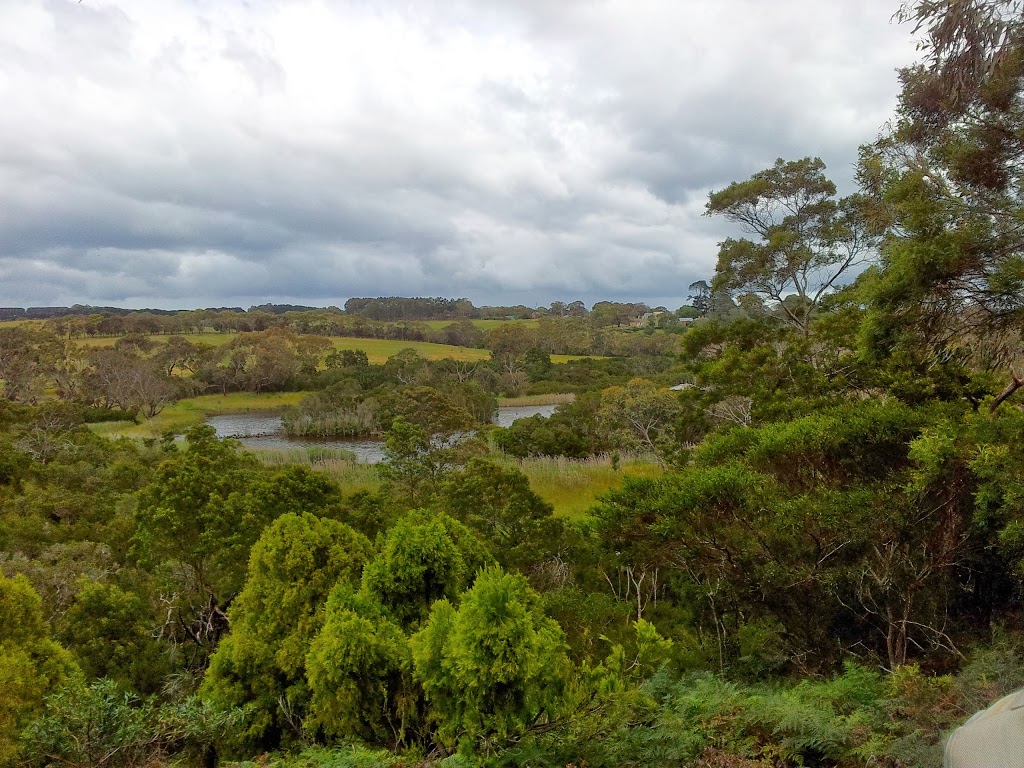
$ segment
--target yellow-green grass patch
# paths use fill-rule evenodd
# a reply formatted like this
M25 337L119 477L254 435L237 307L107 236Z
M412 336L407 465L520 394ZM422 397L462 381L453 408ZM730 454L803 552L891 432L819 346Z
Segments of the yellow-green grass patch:
M527 395L516 397L502 398L498 397L498 405L506 407L520 407L533 406L554 405L574 402L576 395L573 393L553 393L551 394Z
M361 350L365 352L370 363L382 364L390 357L407 348L411 348L424 358L432 360L451 359L462 361L482 361L490 359L490 354L487 350L423 342L342 337L330 337L336 349L344 349Z
M613 468L612 459L606 455L588 459L578 460L561 457L540 457L509 461L529 478L531 489L552 505L556 516L572 519L582 519L602 494L620 487L625 476L655 477L661 474L662 468L650 458L640 457L622 460L618 469Z
M252 451L265 465L273 467L283 467L291 465L302 465L324 473L338 483L344 493L348 494L360 491L375 492L380 488L380 479L376 464L361 463L346 456L348 452L343 449L324 448L315 446L280 449L259 449Z
M8 320L0 321L0 328L5 328L28 327L35 329L42 328L45 321L37 319L14 319Z
M620 487L625 476L658 477L663 470L652 458L643 456L623 458L616 470L609 455L580 460L550 457L533 458L520 460L503 457L499 454L493 457L523 472L528 479L532 490L552 505L556 516L574 520L583 518L601 494ZM303 465L325 473L341 486L345 494L359 491L376 492L380 486L380 478L376 468L380 465L360 463L344 457L344 451L314 447L297 447L293 449L259 449L254 451L264 463L270 466Z
M350 337L329 337L336 349L348 349L365 351L370 363L382 364L390 357L407 348L412 348L425 359L438 360L447 358L465 361L489 360L490 353L485 350L424 342L374 339ZM194 343L204 343L214 346L221 346L236 338L238 333L208 333L184 335L186 339ZM119 337L77 338L77 344L87 348L98 348L111 347L117 342ZM171 336L166 334L154 334L147 337L158 343L164 343Z

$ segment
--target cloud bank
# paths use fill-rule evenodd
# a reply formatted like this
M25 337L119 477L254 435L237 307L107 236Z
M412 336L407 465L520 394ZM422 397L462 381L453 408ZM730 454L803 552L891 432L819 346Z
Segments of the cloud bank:
M890 23L896 2L823 3L806 0L629 0L419 0L415 3L240 0L45 0L0 2L0 305L105 304L170 308L279 302L329 304L364 295L440 295L496 304L629 298L677 307L691 281L710 276L727 224L701 217L708 191L747 177L781 157L821 156L848 191L858 144L872 140L893 111L898 87L894 69L915 59L909 29Z

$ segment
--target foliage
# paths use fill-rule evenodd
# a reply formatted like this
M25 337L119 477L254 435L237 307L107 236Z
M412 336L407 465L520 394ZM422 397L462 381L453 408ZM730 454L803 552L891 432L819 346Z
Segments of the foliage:
M482 539L490 543L497 559L505 567L515 567L540 562L558 540L559 525L551 519L553 508L531 489L528 478L518 470L501 466L487 459L473 458L464 468L453 471L446 479L439 490L435 505L470 528Z
M779 158L772 168L761 171L745 182L736 182L723 190L711 193L706 209L706 215L720 214L730 221L738 223L760 241L727 239L722 243L713 288L751 293L760 299L773 301L784 318L805 335L809 332L812 313L841 276L864 259L873 244L871 231L863 214L863 201L856 195L835 202L836 187L824 175L825 164L817 157L788 162Z
M993 407L1021 386L1019 333L1024 321L1024 259L1019 228L1023 146L1019 127L1024 114L1020 97L1024 59L1024 29L1017 4L995 0L973 0L959 3L907 2L900 14L922 28L927 61L901 70L902 94L893 130L862 151L859 180L880 206L888 231L883 250L883 267L871 288L869 322L864 330L865 347L881 357L900 351L941 360L954 356L972 361L975 366L997 369L1011 367L1010 382Z
M413 512L397 521L388 531L375 558L365 568L362 580L362 593L382 607L404 629L415 629L428 615L433 604L440 599L456 600L473 582L481 568L493 564L494 558L467 527L443 513Z
M329 737L354 738L395 746L404 743L415 725L418 711L418 693L411 679L411 658L407 639L401 628L385 613L363 594L355 596L347 585L341 584L331 593L323 628L311 646L307 660L312 697L307 728L318 729Z
M143 694L152 694L161 688L170 666L158 641L154 638L151 614L139 593L124 590L117 585L83 581L79 586L73 602L63 617L61 637L70 649L87 679L108 678L124 688Z
M215 702L246 707L246 739L257 744L275 746L286 733L299 729L309 697L305 674L306 655L323 622L323 608L332 589L338 584L356 584L371 553L370 542L344 524L307 513L286 513L277 518L263 533L252 550L245 587L229 610L231 632L214 654L204 687L205 697Z
M408 508L425 505L446 476L458 466L484 450L484 446L477 440L457 433L432 438L426 427L397 416L385 436L384 447L384 461L379 470L382 482L382 490L395 502Z
M447 599L435 603L426 626L411 639L416 678L422 682L434 716L440 721L439 738L449 744L458 743L461 751L486 753L525 732L530 727L557 715L570 674L563 633L555 622L544 616L539 597L528 585L524 577L493 568L483 571L456 610Z
M15 764L20 752L19 733L42 709L43 698L64 685L78 683L78 671L67 651L50 639L49 630L42 617L40 600L23 575L9 579L0 575L0 680L4 681L0 695L0 766Z
M187 566L201 589L210 593L223 604L241 588L239 564L248 560L249 549L270 517L261 509L230 503L231 497L249 486L255 478L257 465L251 457L240 452L236 443L218 441L211 427L196 427L187 432L188 450L167 460L160 466L154 479L140 494L136 513L137 529L135 540L142 559L150 561L171 560Z
M46 698L46 714L34 721L25 734L26 755L30 763L79 768L143 768L171 755L203 757L214 754L213 745L237 725L241 712L237 710L220 710L200 702L193 697L177 703L159 704L155 699L142 699L122 692L113 681L104 679L85 687L63 689Z

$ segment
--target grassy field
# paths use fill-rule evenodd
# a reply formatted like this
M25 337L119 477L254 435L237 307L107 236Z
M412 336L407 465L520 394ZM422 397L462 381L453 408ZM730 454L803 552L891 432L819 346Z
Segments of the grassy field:
M227 333L205 332L198 334L151 334L146 337L158 343L164 343L172 335L181 335L192 343L203 343L213 346L220 346L225 344L235 337L235 334ZM114 346L120 337L100 337L92 338L85 337L75 339L75 342L84 348L105 348Z
M661 474L661 467L648 457L623 458L618 469L614 469L610 457L602 456L584 460L557 458L534 458L522 460L500 457L500 461L523 472L527 477L533 490L552 505L556 516L574 519L582 518L602 493L620 487L625 476L655 477ZM375 465L358 463L344 457L344 452L314 448L258 451L261 460L272 467L293 464L304 465L323 472L339 483L346 494L361 491L374 492L380 487Z
M375 364L382 364L390 357L407 348L413 349L421 356L429 360L452 359L463 361L481 361L490 359L490 352L486 350L422 342L341 337L330 338L336 349L344 349L361 350L366 352L369 362Z
M307 392L253 393L242 392L225 395L205 395L180 401L167 407L154 418L138 424L127 422L113 422L91 425L95 432L113 437L122 436L142 438L159 436L169 431L179 434L194 425L203 423L208 416L230 413L271 413L287 406L296 405Z
M365 351L371 364L383 364L390 357L407 348L411 348L424 358L432 360L449 359L464 361L482 361L490 359L490 351L483 349L462 347L425 342L373 339L350 337L329 337L335 348ZM184 335L186 339L194 343L204 343L214 346L222 346L234 338L237 334L208 332L208 333ZM111 347L118 341L117 337L80 338L76 341L84 348L100 348ZM557 364L593 356L573 355L551 355L552 362ZM155 334L148 337L157 342L164 343L169 335ZM477 321L499 323L508 321ZM535 321L515 321L526 323Z

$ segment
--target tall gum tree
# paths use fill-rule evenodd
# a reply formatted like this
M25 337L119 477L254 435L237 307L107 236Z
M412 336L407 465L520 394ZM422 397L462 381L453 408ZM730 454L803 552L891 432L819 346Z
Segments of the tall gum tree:
M1018 0L916 0L904 4L897 18L914 24L924 52L924 60L899 72L903 87L892 129L872 145L862 148L858 179L888 218L880 273L873 286L865 343L868 349L882 356L902 347L934 359L969 358L976 365L1009 373L1010 382L991 404L993 410L1024 384L1024 131L1024 5Z
M785 319L806 336L809 332L812 317L822 298L835 287L842 276L867 260L874 251L875 238L864 214L865 198L855 195L836 200L836 186L824 175L825 163L818 157L786 162L780 157L771 168L758 172L746 181L732 183L727 188L710 194L704 215L721 215L757 239L727 239L721 243L712 290L725 290L731 294L752 295L777 307Z

